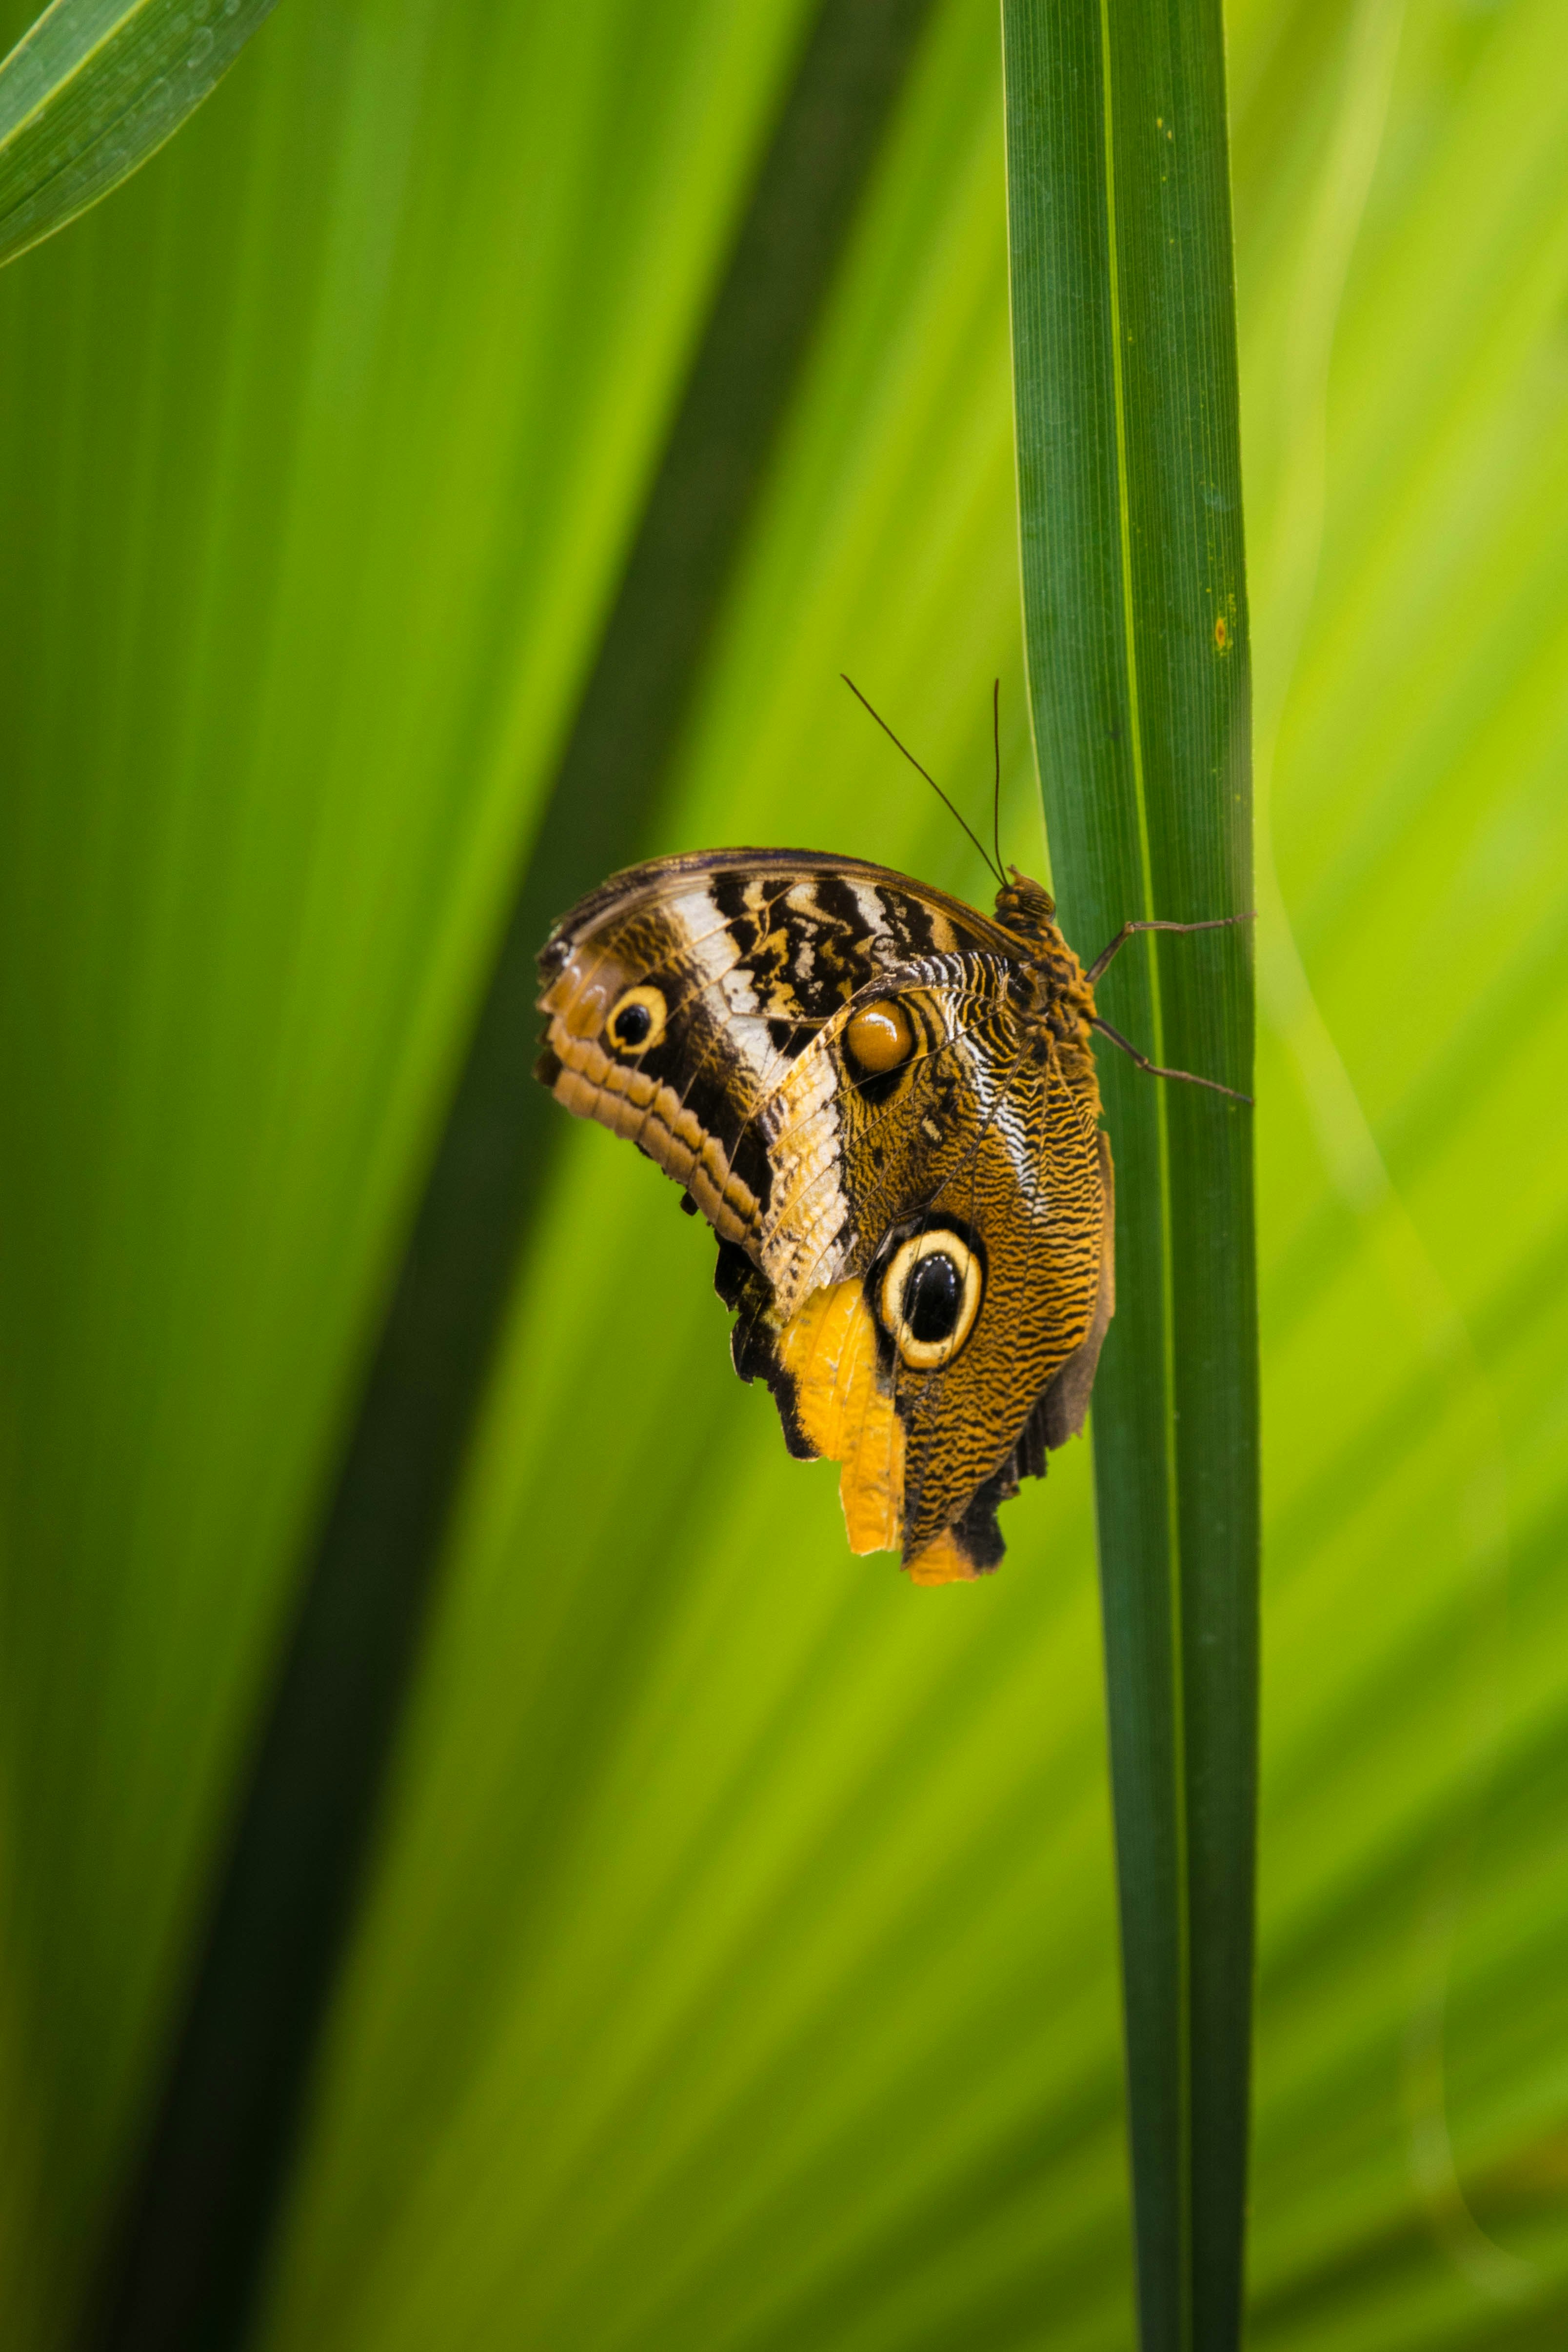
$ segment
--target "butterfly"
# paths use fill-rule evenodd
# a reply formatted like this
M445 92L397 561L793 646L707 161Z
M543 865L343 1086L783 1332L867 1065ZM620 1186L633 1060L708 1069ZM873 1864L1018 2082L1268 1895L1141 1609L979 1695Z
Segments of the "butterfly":
M731 1347L737 1373L771 1388L792 1454L837 1460L851 1549L895 1549L921 1584L975 1578L1003 1557L997 1510L1082 1423L1114 1297L1113 1169L1092 1056L1093 982L1135 923L1086 972L1061 935L1048 893L1013 869L991 918L889 868L816 853L738 848L653 861L612 877L557 924L539 957L547 1024L537 1074L566 1108L628 1138L679 1183L718 1235L717 1291L737 1315Z
M736 1315L731 1350L737 1373L771 1389L791 1454L836 1460L851 1550L895 1549L918 1584L970 1580L997 1567L1004 1553L997 1511L1084 1422L1103 1340L1114 1308L1113 1167L1090 1039L1097 1028L1150 1071L1155 1067L1096 1013L1093 982L1136 930L1212 929L1215 923L1129 922L1087 971L1061 934L1050 894L1015 869L1001 873L992 918L904 874L858 860L804 851L737 848L658 859L614 875L557 923L539 955L545 1030L536 1074L568 1110L624 1135L684 1188L684 1207L706 1218L719 1241L716 1289Z

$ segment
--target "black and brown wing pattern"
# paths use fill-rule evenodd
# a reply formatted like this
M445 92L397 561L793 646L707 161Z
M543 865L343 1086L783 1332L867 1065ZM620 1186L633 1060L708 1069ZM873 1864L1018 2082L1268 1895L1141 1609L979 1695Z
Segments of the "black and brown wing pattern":
M549 1018L537 1074L569 1108L626 1135L681 1183L723 1238L752 1249L768 1211L772 1176L757 1112L793 1058L863 983L919 954L998 939L985 919L887 870L805 853L738 850L654 861L612 877L558 924L541 953L542 1009Z
M613 878L558 925L541 957L549 1025L538 1073L568 1108L627 1135L678 1181L720 1235L719 1291L738 1312L733 1353L743 1378L765 1377L778 1400L791 1451L837 1459L852 1549L899 1549L918 1581L974 1576L1002 1556L995 1509L1082 1420L1099 1344L1111 1311L1110 1168L1082 1006L1061 994L1078 969L1043 909L1050 957L1034 955L1027 926L1008 929L885 869L805 854L738 851L658 862Z

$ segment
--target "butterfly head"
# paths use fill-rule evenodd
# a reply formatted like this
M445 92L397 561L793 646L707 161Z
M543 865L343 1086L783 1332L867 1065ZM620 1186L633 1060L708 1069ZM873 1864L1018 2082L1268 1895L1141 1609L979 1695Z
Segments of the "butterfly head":
M1042 887L1013 866L1009 869L1013 878L998 890L995 905L998 923L1017 938L1032 942L1055 941L1055 901Z
M1093 993L1081 964L1055 924L1055 901L1042 887L1015 867L1009 868L1012 878L998 889L996 899L996 922L1019 944L1021 966L1028 978L1022 982L1032 1013L1059 1042L1072 1042L1086 1049L1094 1013Z

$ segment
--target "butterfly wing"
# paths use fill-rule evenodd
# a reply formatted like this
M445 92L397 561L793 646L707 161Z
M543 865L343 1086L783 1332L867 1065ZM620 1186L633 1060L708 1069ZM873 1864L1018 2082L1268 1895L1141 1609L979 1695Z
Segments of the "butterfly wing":
M1014 942L980 914L886 869L807 853L737 851L659 861L612 878L557 926L540 958L548 1025L538 1073L567 1108L626 1135L677 1181L720 1236L719 1291L737 1310L736 1368L773 1388L792 1452L837 1459L852 1549L899 1548L921 1581L973 1575L1002 1556L995 1508L1082 1420L1111 1300L1109 1166L1088 1050L1037 1037L1022 1013ZM894 1003L913 1044L895 1069L868 1074L851 1049L856 1013ZM965 1328L956 1347L916 1336L951 1306L956 1280Z
M1091 1055L1079 1043L1057 1038L1027 1018L1012 963L985 952L924 959L863 991L800 1055L758 1117L773 1158L772 1201L755 1270L728 1266L729 1289L740 1311L737 1367L770 1381L789 1433L844 1465L841 1489L854 1549L900 1545L911 1572L926 1582L977 1574L1002 1557L996 1509L1082 1423L1101 1342L1113 1306L1112 1172ZM908 1030L910 1052L894 1069L868 1077L849 1048L858 1013L892 1004Z
M539 957L548 1026L537 1074L568 1108L627 1136L674 1178L722 1237L755 1254L771 1205L771 1167L756 1113L807 1044L865 982L920 954L1002 940L985 917L886 869L810 853L737 850L654 861L612 877L558 923Z

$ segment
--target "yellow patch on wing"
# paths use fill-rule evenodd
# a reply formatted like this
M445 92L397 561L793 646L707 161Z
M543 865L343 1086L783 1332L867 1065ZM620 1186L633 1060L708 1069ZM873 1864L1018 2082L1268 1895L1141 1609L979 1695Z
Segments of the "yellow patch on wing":
M945 1532L907 1565L907 1571L915 1583L925 1586L935 1586L958 1580L977 1580L977 1572L959 1547L951 1530Z
M902 1549L905 1437L892 1399L878 1381L876 1334L862 1281L854 1278L818 1290L779 1332L779 1357L794 1382L796 1414L804 1433L821 1456L841 1464L840 1491L850 1549L856 1555ZM906 1565L913 1580L923 1585L973 1580L977 1573L948 1530Z

